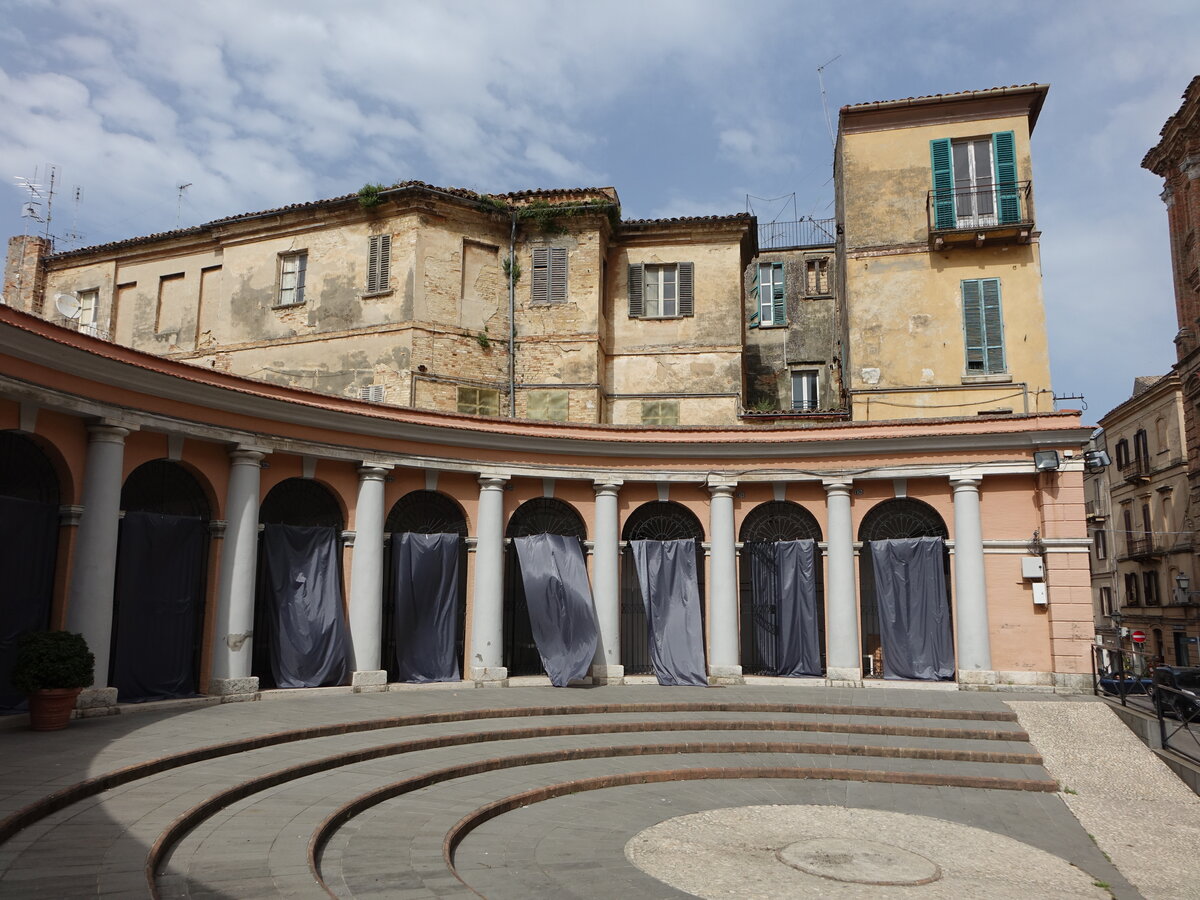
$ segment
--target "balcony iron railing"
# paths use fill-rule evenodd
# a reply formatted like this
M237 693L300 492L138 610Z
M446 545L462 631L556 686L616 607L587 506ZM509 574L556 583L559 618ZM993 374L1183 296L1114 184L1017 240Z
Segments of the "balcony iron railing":
M1150 462L1145 456L1136 456L1126 461L1124 466L1118 466L1118 469L1124 479L1128 482L1148 480L1152 473Z
M80 323L77 319L71 319L60 315L54 317L51 321L58 326L97 338L103 340L110 340L110 331L93 324Z
M1127 549L1124 559L1142 559L1158 557L1165 554L1165 550L1161 542L1157 541L1152 537L1145 537L1141 538L1128 538L1127 543Z
M813 247L830 246L836 243L835 218L821 219L804 218L795 221L760 223L758 227L758 241L760 251Z
M927 196L927 210L930 234L944 238L955 232L963 232L972 235L1005 229L1015 229L1019 239L1027 239L1034 222L1030 180L977 186L959 187L948 190L930 190Z

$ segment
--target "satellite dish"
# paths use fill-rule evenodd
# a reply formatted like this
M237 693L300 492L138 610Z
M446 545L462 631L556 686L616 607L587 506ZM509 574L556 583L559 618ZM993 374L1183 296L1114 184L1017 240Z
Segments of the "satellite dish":
M81 309L81 304L78 298L74 294L60 293L55 296L55 305L58 312L67 319L75 319L80 315Z

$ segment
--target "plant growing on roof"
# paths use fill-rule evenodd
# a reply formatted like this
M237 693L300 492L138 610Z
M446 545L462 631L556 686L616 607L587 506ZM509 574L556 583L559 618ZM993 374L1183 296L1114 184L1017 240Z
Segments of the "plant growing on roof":
M371 209L378 206L381 202L381 192L385 191L387 186L380 184L366 183L359 190L357 194L359 206L363 209Z

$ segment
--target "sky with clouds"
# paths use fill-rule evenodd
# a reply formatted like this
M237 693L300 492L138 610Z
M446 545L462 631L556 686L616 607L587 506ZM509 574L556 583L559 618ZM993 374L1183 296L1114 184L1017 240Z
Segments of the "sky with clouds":
M655 0L475 2L314 2L310 0L0 0L0 230L7 236L40 227L20 217L24 195L11 177L59 172L52 229L62 249L160 231L234 214L353 192L364 183L415 179L490 193L541 187L613 185L629 218L738 212L750 204L761 220L832 216L831 143L824 106L834 127L842 104L1033 82L1052 86L1032 141L1055 391L1086 396L1089 423L1128 396L1134 376L1165 373L1174 360L1175 319L1161 181L1139 166L1200 63L1200 23L1194 0L1111 0L964 4L958 1L845 0L836 4L772 0ZM824 64L825 105L816 71Z

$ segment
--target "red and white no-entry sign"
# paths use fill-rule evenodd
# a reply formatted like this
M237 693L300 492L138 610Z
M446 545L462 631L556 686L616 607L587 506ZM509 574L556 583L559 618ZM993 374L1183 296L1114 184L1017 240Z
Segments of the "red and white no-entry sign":
M1145 632L1141 630L1134 630L1131 634L1131 640L1135 643L1144 643L1146 640Z

